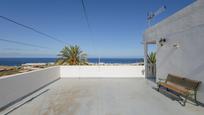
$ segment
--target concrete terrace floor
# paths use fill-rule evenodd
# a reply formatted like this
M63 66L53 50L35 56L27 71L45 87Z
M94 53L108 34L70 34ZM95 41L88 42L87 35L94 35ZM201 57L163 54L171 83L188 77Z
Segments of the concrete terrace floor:
M147 114L156 115L203 115L204 111L203 107L193 105L188 103L185 107L181 106L177 101L173 101L169 98L151 88L150 81L140 78L142 79L136 79L61 79L42 89L41 91L48 90L31 101L24 104L18 108L8 114L11 115L149 115Z

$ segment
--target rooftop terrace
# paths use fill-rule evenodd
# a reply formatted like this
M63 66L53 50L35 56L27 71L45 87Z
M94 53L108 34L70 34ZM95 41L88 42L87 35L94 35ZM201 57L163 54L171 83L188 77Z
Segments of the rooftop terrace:
M25 101L21 103L22 105L15 109L6 109L8 110L3 112L9 112L10 115L72 115L142 115L149 114L150 111L152 115L203 115L204 110L203 107L193 105L189 103L184 107L180 105L177 101L172 101L171 99L156 91L151 87L151 82L142 78L126 79L71 79L63 78L42 89L34 94L30 96L25 100L35 97L32 101L27 102Z
M196 106L190 102L184 107L179 104L178 101L174 101L170 98L161 93L157 92L154 88L156 84L153 82L144 78L143 70L145 66L57 66L44 69L6 77L0 79L0 103L2 110L0 114L9 115L80 115L142 115L149 114L146 112L151 112L152 115L170 115L174 114L185 115L203 115L204 109L202 106Z

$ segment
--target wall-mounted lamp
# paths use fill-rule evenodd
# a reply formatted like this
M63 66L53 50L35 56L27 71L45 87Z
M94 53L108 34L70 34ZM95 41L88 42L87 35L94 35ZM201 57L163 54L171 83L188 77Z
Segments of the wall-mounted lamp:
M163 45L166 41L166 39L164 38L160 38L159 42L160 46L164 46Z

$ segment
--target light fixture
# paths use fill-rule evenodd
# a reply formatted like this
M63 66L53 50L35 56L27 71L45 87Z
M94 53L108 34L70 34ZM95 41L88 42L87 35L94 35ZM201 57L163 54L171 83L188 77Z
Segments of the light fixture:
M164 46L163 45L166 41L166 39L164 38L160 38L159 42L160 46Z

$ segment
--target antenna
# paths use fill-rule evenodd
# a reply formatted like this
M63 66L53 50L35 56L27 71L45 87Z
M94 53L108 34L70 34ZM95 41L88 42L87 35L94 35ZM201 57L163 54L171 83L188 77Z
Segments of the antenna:
M148 26L150 27L151 26L151 22L155 16L159 15L160 14L166 10L166 6L165 5L161 7L156 11L154 12L148 12L147 16Z

